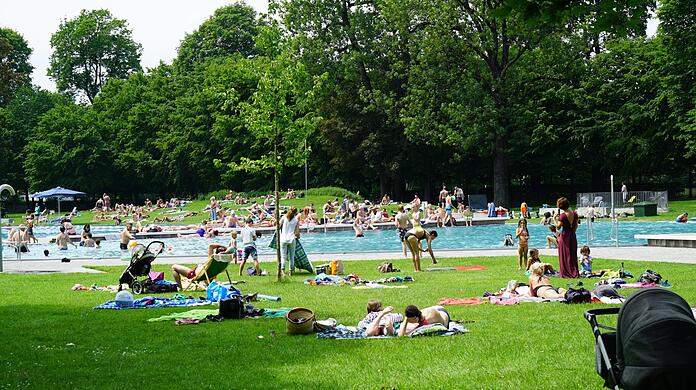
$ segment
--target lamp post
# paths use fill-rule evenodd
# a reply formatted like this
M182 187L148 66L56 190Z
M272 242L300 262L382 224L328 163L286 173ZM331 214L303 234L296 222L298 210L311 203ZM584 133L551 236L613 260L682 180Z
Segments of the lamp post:
M2 235L2 211L1 213L2 207L2 194L6 189L10 194L11 196L15 195L15 190L10 185L6 184L2 184L0 187L0 272L3 272L3 258Z

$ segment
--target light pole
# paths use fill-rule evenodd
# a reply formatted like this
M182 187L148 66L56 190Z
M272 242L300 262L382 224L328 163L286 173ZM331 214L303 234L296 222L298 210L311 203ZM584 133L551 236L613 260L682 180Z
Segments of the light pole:
M11 196L15 195L15 190L10 185L6 184L2 184L0 187L0 272L3 272L3 258L2 235L2 194L6 189L10 194Z

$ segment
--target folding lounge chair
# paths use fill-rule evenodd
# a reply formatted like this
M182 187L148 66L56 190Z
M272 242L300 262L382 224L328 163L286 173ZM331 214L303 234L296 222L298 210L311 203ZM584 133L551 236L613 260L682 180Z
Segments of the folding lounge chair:
M633 196L626 202L629 206L633 206L634 202L635 202L637 198L635 195Z
M202 282L205 282L207 286L208 284L224 271L227 276L229 282L231 283L231 279L227 269L235 254L216 254L209 257L208 261L204 265L202 269L194 278L190 280L188 285L184 291L187 291Z

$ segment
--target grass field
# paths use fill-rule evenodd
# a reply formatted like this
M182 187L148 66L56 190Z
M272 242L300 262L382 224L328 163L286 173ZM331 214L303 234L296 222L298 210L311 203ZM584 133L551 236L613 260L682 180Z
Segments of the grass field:
M621 221L639 221L674 220L680 213L687 212L696 216L696 200L686 200L684 201L673 201L669 203L670 211L654 217L622 217ZM322 206L327 200L335 198L333 196L309 196L305 199L281 200L281 206L289 206L293 205L301 209L307 204L313 203L320 217L322 216ZM209 201L196 200L186 205L182 210L200 212L199 215L186 218L176 224L197 224L204 220L209 218L209 213L201 211L208 205ZM112 225L114 222L110 220L95 222L94 214L90 211L81 211L79 216L73 218L73 224L80 225L87 223L95 225ZM23 221L23 214L19 213L11 213L7 216L14 220L14 224L17 225ZM251 206L249 204L240 206L229 203L223 203L223 207L229 207L235 210ZM156 217L162 217L160 209L149 213L151 222ZM389 205L386 209L390 214L396 211L396 205ZM535 223L539 221L539 218L532 218L529 223ZM252 201L256 201L263 202L263 198L253 198ZM516 223L516 220L510 220L509 223ZM247 211L242 211L242 215L246 215ZM517 213L520 209L515 209Z
M593 338L582 312L600 305L584 304L571 306L559 303L529 303L512 306L448 306L453 319L475 321L467 325L471 333L450 337L355 340L320 340L312 336L286 336L283 319L251 319L177 327L171 322L148 323L146 319L184 311L188 308L107 311L92 310L94 306L114 297L111 293L70 291L72 284L115 284L122 268L107 268L104 274L0 274L0 339L0 388L161 388L165 387L230 388L491 388L600 389L601 381L594 371ZM500 289L511 279L526 280L515 268L513 258L443 259L443 265L485 265L487 271L456 271L413 274L417 280L406 289L353 290L348 287L303 286L301 274L279 284L273 276L249 278L242 291L282 296L282 303L258 302L257 307L306 307L314 310L318 319L332 317L347 325L354 325L363 317L367 300L376 298L402 312L408 303L428 307L444 297L469 297ZM696 266L664 263L627 262L625 267L636 275L647 268L659 271L691 305L696 304ZM376 261L348 262L345 269L366 278L377 278ZM618 268L619 262L596 259L595 269ZM405 259L394 264L403 269L411 269ZM571 280L554 279L555 286L563 286Z

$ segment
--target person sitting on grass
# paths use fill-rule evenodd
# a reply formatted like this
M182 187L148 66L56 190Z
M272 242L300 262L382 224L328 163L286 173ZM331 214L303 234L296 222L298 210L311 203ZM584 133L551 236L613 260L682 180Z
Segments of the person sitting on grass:
M423 326L439 323L448 328L451 318L446 309L442 306L432 306L419 310L415 305L408 305L405 310L405 319L399 328L398 335L400 337L411 334L415 330Z
M593 275L592 266L592 258L590 255L590 248L586 245L581 248L580 252L581 256L581 269L580 276L585 277L590 277Z
M183 265L177 264L172 265L171 270L173 276L180 289L182 287L181 278L182 276L191 281L197 278L204 267L206 263L202 263L193 268L188 267ZM208 249L207 256L209 260L213 255L217 254L226 253L229 249L223 245L217 244L209 244Z
M526 271L529 272L532 265L536 263L541 263L539 256L539 250L535 248L529 249L529 259L526 267ZM543 263L545 268L544 269L544 275L555 275L557 272L550 263Z
M530 269L531 273L529 278L530 294L533 297L538 297L546 299L556 299L565 297L566 290L562 288L557 288L552 286L548 277L544 275L547 264L539 262L531 265Z
M380 300L370 300L367 304L367 315L359 322L357 327L365 330L365 336L391 336L395 334L395 325L400 324L403 320L403 316L397 313L393 313L393 307L389 306L383 309Z
M438 234L435 230L428 232L420 226L418 226L411 229L405 234L404 239L411 252L415 272L421 272L420 262L421 258L421 252L424 251L422 247L422 240L426 240L427 244L427 250L431 257L433 264L437 264L437 263L432 250L432 241L437 238Z

